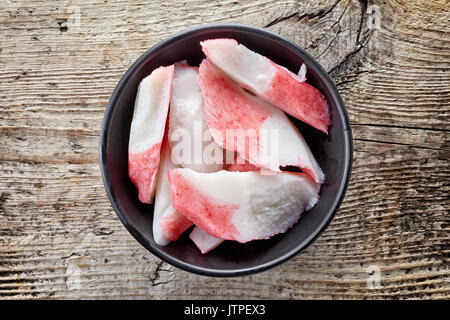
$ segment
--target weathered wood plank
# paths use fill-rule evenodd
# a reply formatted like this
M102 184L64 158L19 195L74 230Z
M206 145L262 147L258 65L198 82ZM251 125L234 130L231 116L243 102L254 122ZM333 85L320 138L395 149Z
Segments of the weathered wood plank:
M262 274L243 278L237 285L235 280L211 279L187 274L163 263L158 267L158 261L135 242L119 223L106 200L96 164L20 164L7 161L1 163L6 172L1 187L10 186L2 195L2 236L8 236L11 242L1 247L0 273L3 285L0 293L33 297L55 297L116 295L166 298L175 296L186 299L193 294L197 297L236 297L271 298L275 286L278 297L289 298L346 297L351 298L399 296L403 298L445 295L449 293L447 282L450 271L448 267L448 201L449 187L442 178L440 171L448 170L443 151L362 141L356 141L354 171L346 200L336 218L318 241L303 254L282 266ZM382 289L369 291L366 286L367 277L366 268L371 265L378 265L382 271ZM81 272L80 290L70 282L72 268ZM216 290L209 289L214 282ZM242 284L247 285L247 289L241 289Z
M256 298L332 298L371 299L450 298L449 238L450 182L449 157L450 107L450 15L447 1L359 1L355 0L297 1L155 1L125 0L65 2L27 1L0 0L0 196L0 299L63 298ZM331 74L344 98L353 127L354 143L354 167L348 192L340 211L323 235L301 255L273 270L239 279L214 279L197 276L174 268L151 255L134 240L120 223L107 200L98 166L97 143L103 113L112 90L131 62L152 45L169 35L188 27L211 22L240 22L268 28L294 41L308 50ZM366 284L374 267L381 271L380 289L370 289Z

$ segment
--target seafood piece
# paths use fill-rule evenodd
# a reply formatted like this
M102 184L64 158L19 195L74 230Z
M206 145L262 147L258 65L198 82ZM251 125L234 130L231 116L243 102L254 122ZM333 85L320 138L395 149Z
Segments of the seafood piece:
M225 167L225 170L230 171L248 172L249 171L258 171L261 169L257 167L250 163L239 155L240 154L236 153L235 156L233 163L229 164Z
M204 53L207 57L211 61L232 79L294 117L326 133L327 133L330 120L328 106L324 98L318 89L305 81L306 68L302 67L297 75L293 73L284 67L275 63L266 57L255 52L240 44L235 39L213 39L200 42Z
M243 243L257 239L266 239L276 234L284 232L295 224L303 211L311 209L319 199L318 193L321 186L313 182L310 177L303 173L290 173L284 172L271 175L262 175L256 172L232 172L223 170L215 173L199 173L187 168L169 170L168 175L172 196L173 205L177 212L184 215L205 232L212 236L226 240L235 240Z
M195 226L189 236L190 238L195 244L201 252L203 254L205 254L209 252L214 249L224 241L225 240L210 235L197 226Z
M245 159L255 166L268 169L275 172L280 172L280 167L295 166L300 168L318 183L323 183L325 177L323 173L300 132L280 109L261 99L246 92L227 77L207 59L200 64L199 81L203 96L205 116L211 133L214 139L221 147L232 151L236 151Z
M173 65L166 67L161 67L155 70L147 77L142 80L139 86L136 98L130 132L128 154L128 174L130 179L138 190L138 196L140 201L144 203L152 203L153 199L156 182L156 177L159 165L161 144L163 139L168 111L174 69Z
M183 62L175 64L175 68L172 89L172 94L169 113L169 141L172 151L172 159L174 163L186 168L190 168L199 172L215 172L223 169L223 151L221 147L216 144L210 133L204 116L203 107L203 100L200 88L198 82L198 68L189 66Z
M174 208L172 204L172 196L167 174L169 170L177 168L179 167L171 161L170 148L166 137L163 143L161 154L162 157L158 174L158 178L156 184L156 191L153 218L153 236L156 243L162 246L167 245L170 241L174 241L178 239L180 235L192 225L192 222L183 215L179 214Z

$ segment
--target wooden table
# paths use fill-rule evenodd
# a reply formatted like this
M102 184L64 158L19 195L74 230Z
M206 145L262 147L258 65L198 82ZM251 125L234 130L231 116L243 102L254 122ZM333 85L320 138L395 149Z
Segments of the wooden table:
M369 299L450 298L449 236L450 74L450 3L446 0L424 1L390 0L382 1L316 0L198 1L91 0L79 1L0 0L0 299L83 298L147 298L324 299ZM101 123L108 100L117 82L132 62L148 48L168 36L189 27L211 22L237 22L263 27L287 37L306 49L329 71L346 103L354 134L354 161L351 182L344 202L332 223L319 239L303 253L283 265L257 275L227 279L208 278L187 273L162 262L144 249L129 235L114 213L105 193L99 169L97 148Z

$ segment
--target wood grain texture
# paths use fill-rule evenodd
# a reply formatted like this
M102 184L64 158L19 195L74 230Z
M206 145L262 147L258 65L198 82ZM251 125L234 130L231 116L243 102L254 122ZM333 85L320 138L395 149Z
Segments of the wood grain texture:
M0 299L97 298L183 299L187 298L286 299L418 299L450 298L449 238L450 182L450 9L448 1L415 1L397 0L375 1L342 0L272 1L194 1L94 0L52 2L48 1L0 0ZM115 85L131 63L149 47L168 36L189 27L212 22L239 22L267 28L289 38L305 48L329 71L345 101L352 124L354 140L354 165L349 189L339 212L324 234L302 254L279 267L260 274L234 279L207 278L187 273L164 263L149 253L130 236L115 215L105 194L98 165L97 142L104 110ZM380 288L371 289L366 285L374 266L380 268Z

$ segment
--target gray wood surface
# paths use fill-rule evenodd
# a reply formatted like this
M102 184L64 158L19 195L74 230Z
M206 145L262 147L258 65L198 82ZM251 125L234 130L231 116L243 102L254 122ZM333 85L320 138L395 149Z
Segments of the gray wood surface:
M383 1L331 0L318 1L266 0L244 1L167 1L120 0L50 1L0 0L0 299L109 298L182 299L186 298L337 299L433 299L450 297L449 237L450 73L450 4L446 0L424 1L389 0ZM99 169L97 147L103 113L115 85L131 63L148 48L171 34L189 27L211 22L237 22L263 27L281 34L305 48L329 71L345 101L352 124L354 139L354 163L352 177L345 201L332 223L319 239L302 254L276 268L260 274L240 278L218 279L189 274L162 262L144 249L129 235L112 210L104 190Z

